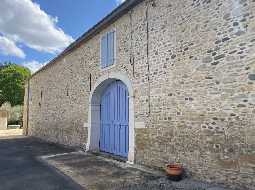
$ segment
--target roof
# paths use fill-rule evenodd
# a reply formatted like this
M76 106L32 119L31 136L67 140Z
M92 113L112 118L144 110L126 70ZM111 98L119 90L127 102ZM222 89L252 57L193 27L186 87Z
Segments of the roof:
M46 65L40 69L31 76L32 77L56 63L59 59L63 57L67 54L71 52L73 50L78 47L83 43L89 40L98 34L103 29L111 24L125 14L130 10L145 0L127 0L119 6L95 25L91 28L75 41L72 43L62 52L56 57L52 60Z

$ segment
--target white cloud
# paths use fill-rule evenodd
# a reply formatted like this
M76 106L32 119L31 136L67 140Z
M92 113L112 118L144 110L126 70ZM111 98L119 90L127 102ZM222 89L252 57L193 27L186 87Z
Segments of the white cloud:
M117 4L121 4L126 1L124 0L116 0Z
M2 55L16 56L21 58L25 58L25 53L18 47L16 45L13 41L5 37L1 36L0 37L0 53L4 54Z
M33 60L28 62L23 62L22 65L30 69L32 73L34 73L40 69L48 63L48 62L41 63L37 61Z
M39 51L52 53L56 53L61 51L73 41L72 37L65 34L63 30L57 26L58 18L54 18L47 14L42 10L38 4L34 3L30 0L1 0L0 7L0 33L6 37L16 42L22 43L29 47Z

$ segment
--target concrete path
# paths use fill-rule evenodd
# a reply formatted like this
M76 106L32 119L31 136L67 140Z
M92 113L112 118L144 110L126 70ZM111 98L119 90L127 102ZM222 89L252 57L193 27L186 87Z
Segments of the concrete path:
M65 152L70 152L74 150L64 148L51 144L41 142L33 138L21 138L12 138L0 139L0 190L75 190L82 189L80 186L67 177L57 172L56 170L49 167L38 160L37 159L38 156L53 154L57 154Z

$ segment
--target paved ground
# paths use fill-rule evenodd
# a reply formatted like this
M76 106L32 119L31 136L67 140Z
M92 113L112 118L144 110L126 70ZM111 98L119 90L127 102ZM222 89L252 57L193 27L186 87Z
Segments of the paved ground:
M18 136L22 135L23 133L23 129L10 129L6 130L0 130L0 138L3 137Z
M133 166L118 162L108 158L92 154L80 152L72 152L75 150L61 147L57 145L39 141L33 138L19 138L15 137L6 139L0 138L0 190L76 190L80 189L97 190L152 190L218 190L224 190L216 186L196 181L190 179L186 179L180 182L173 182L169 180L164 176L154 173L153 174L143 170L135 168Z
M45 165L35 158L42 155L55 154L72 151L72 150L56 146L56 145L45 143L40 142L32 138L14 138L16 139L7 138L5 139L1 138L0 141L0 190L76 190L81 189L80 186L75 183L71 180Z

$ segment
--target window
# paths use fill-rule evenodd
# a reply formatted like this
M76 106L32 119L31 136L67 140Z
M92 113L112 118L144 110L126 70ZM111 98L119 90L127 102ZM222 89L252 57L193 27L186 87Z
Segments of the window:
M101 39L101 68L105 68L114 64L115 60L115 44L116 46L115 39L115 31L111 31L104 35Z

